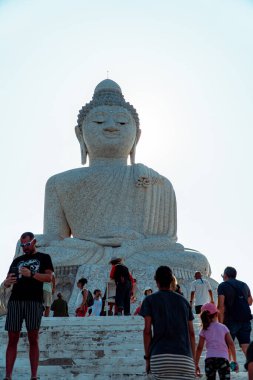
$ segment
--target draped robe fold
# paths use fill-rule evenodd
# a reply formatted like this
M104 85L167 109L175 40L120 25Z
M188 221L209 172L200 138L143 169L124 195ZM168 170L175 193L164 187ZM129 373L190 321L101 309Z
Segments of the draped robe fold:
M72 236L78 239L91 240L106 245L115 238L116 243L121 240L130 239L142 239L153 235L166 236L172 242L176 242L177 238L176 233L177 228L176 213L176 200L174 191L170 181L153 170L141 164L133 164L135 165L112 168L104 167L92 167L76 169L55 175L48 180L46 188L44 218L44 234L54 235L62 239Z

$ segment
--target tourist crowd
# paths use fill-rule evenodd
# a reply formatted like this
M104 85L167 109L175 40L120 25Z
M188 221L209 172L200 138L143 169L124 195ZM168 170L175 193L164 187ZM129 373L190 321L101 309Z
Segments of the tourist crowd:
M253 380L253 342L250 344L252 295L247 284L237 279L236 268L226 267L222 275L223 280L219 285L217 291L218 302L215 306L213 291L207 279L203 278L200 272L195 272L195 278L191 285L189 302L185 297L171 269L167 266L161 266L156 270L155 277L158 291L154 292L150 286L145 287L142 297L135 306L134 314L144 317L144 348L147 373L152 373L153 379L190 380L201 376L199 362L204 346L206 347L205 372L207 380L215 380L217 372L221 380L230 379L230 372L239 370L234 342L236 337L246 358L245 368L248 372L248 379ZM7 288L13 286L8 304L5 328L8 332L8 342L6 354L6 380L10 380L17 353L17 346L23 321L25 320L30 348L31 380L37 379L37 371L39 360L38 336L42 315L48 317L51 311L54 317L69 317L68 304L61 293L53 300L57 282L50 256L36 251L36 239L32 233L26 231L20 239L24 255L14 258L3 285ZM121 316L129 316L131 303L136 303L136 285L139 280L134 278L121 258L113 257L110 262L111 268L109 273L111 288L107 285L104 293L99 289L89 290L88 279L81 277L77 282L77 294L75 306L75 317L82 317L112 315ZM195 343L193 305L195 299L195 314L200 316L201 329L199 333L199 340L196 348Z

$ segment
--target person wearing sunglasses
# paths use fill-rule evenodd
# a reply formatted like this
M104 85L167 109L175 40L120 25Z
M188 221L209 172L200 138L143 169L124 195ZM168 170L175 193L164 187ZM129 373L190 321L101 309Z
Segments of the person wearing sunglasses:
M8 332L8 341L6 355L6 375L5 380L10 380L12 377L12 373L15 362L17 351L17 347L23 322L25 320L30 348L29 353L31 368L31 380L37 379L37 372L39 360L39 352L38 337L43 311L43 282L52 282L52 274L54 270L50 256L36 251L36 240L33 233L29 232L24 232L20 238L20 246L23 251L23 255L16 257L11 264L7 277L4 281L4 286L7 288L12 287L11 294L7 307L7 314L5 328Z

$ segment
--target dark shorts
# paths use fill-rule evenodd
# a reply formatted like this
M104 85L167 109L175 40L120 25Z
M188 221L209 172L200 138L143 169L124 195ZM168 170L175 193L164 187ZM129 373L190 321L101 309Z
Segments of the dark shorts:
M237 338L240 345L243 344L249 344L250 342L251 327L251 323L250 321L248 322L228 322L224 324L229 328L233 341L236 337Z
M40 329L41 320L43 312L43 306L41 302L28 300L22 301L15 300L11 300L8 302L6 322L5 325L5 330L14 332L21 331L23 322L25 320L27 331L36 330Z
M196 305L195 308L195 312L196 314L200 314L201 313L201 309L202 305Z

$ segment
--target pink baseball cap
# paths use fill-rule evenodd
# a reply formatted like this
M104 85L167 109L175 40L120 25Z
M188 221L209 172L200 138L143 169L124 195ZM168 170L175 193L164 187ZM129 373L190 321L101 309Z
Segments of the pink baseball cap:
M214 303L208 303L204 304L201 308L201 312L206 311L207 311L211 314L219 313L219 311Z

